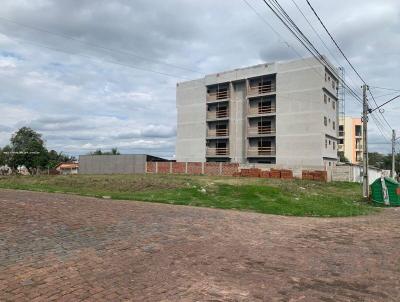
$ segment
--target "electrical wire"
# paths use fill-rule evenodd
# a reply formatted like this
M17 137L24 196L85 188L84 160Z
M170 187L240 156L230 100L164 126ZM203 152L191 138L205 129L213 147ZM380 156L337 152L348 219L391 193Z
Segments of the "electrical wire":
M383 114L383 112L379 111L379 112L381 115L386 124L387 126L388 124L389 129L393 129ZM377 108L378 106L379 108L379 106L376 101L371 91L369 89L369 92Z
M335 45L342 55L353 70L364 84L367 85L365 81L344 53L323 22L309 1L310 0L306 0L307 3L310 8L320 23ZM391 130L391 127L389 123L383 113L384 112L380 112L380 114L385 122L389 127ZM371 91L369 89L369 92L376 106L377 107L379 106L378 105Z
M340 66L342 65L338 60L336 56L331 51L321 36L301 9L295 0L291 0L292 2L303 17L306 21L312 30L316 35L319 39L325 48L329 53L334 60L335 60L339 67ZM354 91L354 83L352 78L350 78L350 79L352 83L352 87Z
M304 47L310 52L313 57L329 70L333 74L337 74L326 60L304 34L298 27L286 12L280 5L277 1L272 2L271 0L269 3L265 0L262 0L275 15L283 24ZM338 76L339 80L347 90L358 102L362 103L361 99L353 89L347 84L345 80Z
M154 62L158 64L179 69L193 73L204 74L199 71L169 63L167 63L154 59L150 58L128 51L120 50L107 47L103 46L93 43L81 40L72 36L66 35L67 34L52 31L38 27L26 24L0 16L0 20L6 21L6 22L10 23L36 31L56 36L67 39L99 49L101 49L113 53L117 53L137 58L148 61Z
M282 7L277 0L270 0L269 3L265 0L262 0L271 10L278 18L289 30L304 47L318 60L325 66L324 62L329 68L329 63L327 62L308 38L304 34L287 13ZM387 138L384 132L382 123L377 116L371 114L371 117L375 123L381 133L383 137ZM343 79L344 86L361 104L362 100L358 96L347 84ZM370 92L372 99L376 104L373 94ZM382 116L387 124L390 126L386 119L382 113ZM370 105L367 100L368 107L372 107ZM322 59L323 63L318 59ZM363 81L361 77L359 78Z
M387 88L374 86L370 86L370 88L380 89L385 90L393 91L400 92L400 90L398 89Z
M173 74L162 72L146 68L138 67L139 66L130 65L115 61L111 60L101 59L97 57L92 56L79 53L68 52L68 51L57 48L40 43L30 41L26 40L21 40L17 38L8 38L17 42L28 44L59 52L65 53L71 55L78 56L91 59L92 60L96 60L105 62L130 68L143 71L154 73L161 75L170 77L175 78L188 80L188 78L180 76Z
M358 72L353 65L349 60L340 47L324 24L319 16L309 1L310 0L306 0L307 3L312 11L319 21L322 26L325 30L329 36L340 52L346 60L353 70L365 85L367 84Z

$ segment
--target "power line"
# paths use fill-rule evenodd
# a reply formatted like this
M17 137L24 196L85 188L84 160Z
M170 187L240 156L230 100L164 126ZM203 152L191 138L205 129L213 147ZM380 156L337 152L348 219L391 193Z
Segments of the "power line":
M377 128L384 138L388 140L389 141L391 140L384 134L384 130L382 130L382 126L378 120L377 122L376 116L372 114L371 113L371 117L377 127Z
M353 70L358 76L365 85L366 83L358 72L353 65L346 56L333 37L322 21L321 19L313 7L310 3L309 0L306 0L307 3L313 12L315 16L316 16L320 23L323 27L329 36L340 52L346 60Z
M309 1L310 0L306 0L309 6L314 14L317 18L324 29L340 52L351 67L353 70L364 84L367 85L365 81L344 53L323 22ZM391 129L392 129L389 123L382 112L380 112L380 114L385 122L389 127ZM369 92L376 106L378 107L378 105L371 91L369 89Z
M383 112L379 111L379 112L381 115L386 124L388 125L389 129L393 129L383 114ZM372 93L370 92L372 91L369 91L372 98L376 106L377 108L378 106L378 105Z
M126 64L115 61L103 59L104 58L100 59L97 57L92 56L88 55L69 52L68 51L56 48L43 44L25 40L23 40L16 38L10 38L9 36L10 39L15 41L33 45L39 47L45 48L51 50L64 53L71 55L80 56L86 58L97 60L109 63L126 67L138 70L154 73L165 76L181 79L185 79L187 80L188 78L169 73L161 72L154 70L140 67Z
M320 61L322 65L327 66L332 72L332 69L329 62L327 62L320 52L317 49L310 41L301 30L295 23L279 3L277 0L273 0L275 1L270 1L271 5L276 9L280 15L281 16L286 19L300 36L302 40L308 44L313 50L317 55L313 54L316 59L322 59L323 63ZM341 79L343 83L343 84L350 92L353 96L358 94L343 80L345 79ZM361 98L359 97L358 97L360 101L361 103ZM340 75L338 78L340 79ZM266 3L266 1L263 2Z
M248 7L259 17L261 21L267 25L279 38L282 43L283 43L289 48L301 59L303 59L303 58L300 54L290 43L285 40L279 32L275 30L273 26L253 7L247 0L243 0ZM312 65L307 63L315 72L321 79L325 79L324 78L320 72L319 70L315 69Z
M335 54L332 53L330 49L325 42L321 36L315 28L310 21L305 15L304 13L298 5L295 0L291 0L292 2L303 17L306 21L310 27L319 39L325 48L329 53L334 60L335 60L339 67L341 64L336 57ZM353 89L355 88L353 87L352 87ZM354 83L353 84L354 86Z
M96 48L108 51L108 52L117 53L129 56L138 58L143 60L150 61L154 62L158 64L167 66L195 73L204 74L199 71L169 63L167 63L154 59L150 58L127 51L115 49L103 46L93 43L81 40L77 38L62 33L51 31L38 27L22 23L0 16L0 20L2 20L22 27L56 36L67 39Z
M316 48L309 40L294 22L286 12L280 5L277 1L272 2L271 0L269 4L266 0L262 0L275 15L285 26L302 45L306 48L308 52L310 52L312 56L324 66L330 70L333 74L337 74L330 65ZM361 103L361 99L353 89L347 84L345 80L338 76L339 80L343 83L343 85L356 100Z
M330 65L319 52L317 48L310 41L282 7L277 0L270 0L269 3L265 0L263 1L296 38L320 63L328 67L329 70ZM382 135L382 136L386 138L386 135L384 134L382 129L384 128L379 120L375 115L371 115L371 116ZM356 100L358 100L361 104L361 100L355 92L350 88L346 82L342 79L344 87L354 95ZM371 92L372 99L374 98ZM359 78L363 81L361 77ZM351 67L354 68L354 66Z
M393 91L400 92L400 90L396 89L388 88L379 87L375 86L370 86L370 88L380 89L385 90Z
M302 55L288 42L284 39L280 33L276 30L274 28L255 8L246 0L243 0L248 7L259 17L261 21L267 25L278 37L282 43L283 43L289 48L301 59L303 59ZM324 79L323 75L321 74L319 70L315 69L312 65L307 63L315 72L321 79Z
M396 95L398 96L392 98L384 103L380 105L374 109L370 109L370 113L375 112L373 111L377 110L383 106L387 104L400 97L400 95Z
M376 99L383 97L395 95L393 94L397 94L398 93L394 91L394 92L389 93L381 95L375 96Z
M310 27L317 36L327 50L335 60L339 66L341 65L338 61L335 56L330 50L327 45L317 31L306 16L305 15L298 5L295 0L291 0L294 5L304 18Z

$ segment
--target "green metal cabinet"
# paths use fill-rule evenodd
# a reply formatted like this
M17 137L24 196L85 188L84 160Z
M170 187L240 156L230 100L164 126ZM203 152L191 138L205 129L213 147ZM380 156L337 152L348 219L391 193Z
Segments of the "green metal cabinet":
M400 206L400 186L398 182L391 178L386 177L384 178L378 178L372 183L371 188L372 200L377 204L391 206Z

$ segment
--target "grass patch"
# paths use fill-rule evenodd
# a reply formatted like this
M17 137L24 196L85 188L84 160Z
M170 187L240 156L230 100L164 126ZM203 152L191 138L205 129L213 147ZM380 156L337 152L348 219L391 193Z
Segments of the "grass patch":
M333 217L363 215L378 211L378 209L361 201L362 200L360 184L340 182L325 183L297 180L287 180L244 178L173 175L75 175L73 176L24 176L0 177L0 188L17 189L37 191L69 193L96 197L109 196L114 199L134 200L175 204L240 210L281 215Z

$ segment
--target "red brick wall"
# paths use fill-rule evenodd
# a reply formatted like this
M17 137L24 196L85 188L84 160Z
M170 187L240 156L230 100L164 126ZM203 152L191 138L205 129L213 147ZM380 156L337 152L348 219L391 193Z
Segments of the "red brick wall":
M190 174L202 174L202 163L200 162L188 162L187 165L187 173Z
M170 173L170 162L159 162L157 163L158 167L158 173L163 174Z
M146 172L149 173L156 173L156 163L154 162L147 162L147 167Z
M303 170L302 173L302 179L314 180L327 182L327 171L307 171Z
M227 176L233 176L237 171L238 173L239 168L239 164L235 163L222 163L222 175Z
M177 174L181 174L186 172L186 163L184 162L172 162L172 173Z
M270 171L261 171L260 173L260 177L263 178L270 178Z
M260 177L261 170L257 168L250 168L248 169L241 169L241 176L244 177Z
M217 163L208 162L204 163L204 174L207 175L219 175L220 169L220 163Z

